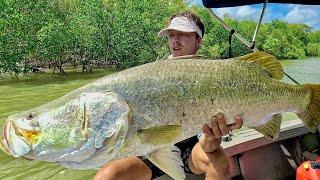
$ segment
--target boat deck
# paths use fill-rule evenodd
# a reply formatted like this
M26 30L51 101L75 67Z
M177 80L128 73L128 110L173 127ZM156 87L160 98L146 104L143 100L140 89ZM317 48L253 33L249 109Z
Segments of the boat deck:
M310 133L309 131L299 119L288 121L282 123L279 137L276 141L272 141L266 138L260 133L252 129L236 132L232 138L232 141L228 142L222 142L221 146L223 147L230 158L229 161L230 169L233 179L290 179L294 178L295 170L289 162L288 159L288 154L284 154L280 146L281 145L287 149L291 154L293 159L296 152L296 138L305 134ZM195 175L187 174L187 180L197 180L204 179L204 175ZM160 180L168 180L172 178L165 175L157 179Z

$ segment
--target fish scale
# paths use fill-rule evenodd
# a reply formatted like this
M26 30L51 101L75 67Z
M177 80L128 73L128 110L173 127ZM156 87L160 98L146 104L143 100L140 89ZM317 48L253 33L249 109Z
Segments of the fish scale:
M206 106L201 103L208 104L208 100L215 99L214 104L221 104L226 111L234 105L225 106L226 102L232 103L237 102L242 106L246 106L250 103L258 102L262 100L274 101L276 95L282 96L282 92L292 86L280 82L276 82L280 87L274 86L267 88L274 81L267 76L262 76L259 71L245 69L243 67L235 73L232 67L228 70L224 68L218 69L213 67L219 67L229 62L204 60L177 60L172 62L168 61L162 61L161 64L153 64L139 67L138 72L140 73L144 72L147 76L143 78L136 78L132 75L132 80L127 77L126 74L119 74L118 84L125 84L118 89L118 93L123 95L128 102L132 103L135 110L144 112L147 110L155 114L154 109L159 106L168 108L159 108L164 110L150 119L159 119L155 122L168 121L167 114L173 119L178 119L179 113L166 113L166 111L176 112L179 107L192 102L189 108L185 108L191 111L194 106L199 107L207 112L210 109L219 107ZM308 94L300 87L296 87L296 90L301 90L298 95L306 96ZM238 81L233 79L230 74L242 74ZM172 74L163 73L161 69L152 67L152 66L164 68ZM150 79L157 79L158 84L150 83ZM126 90L136 86L138 83L138 88L132 88L132 92ZM122 83L121 76L124 76L123 80L127 81L127 83ZM140 96L139 101L134 101L136 96ZM243 63L238 62L240 68ZM150 110L150 103L154 105ZM288 94L287 97L292 97L292 94ZM149 104L146 109L144 104ZM200 112L194 110L195 114ZM232 64L237 64L235 60ZM303 105L298 109L303 109ZM144 94L136 95L141 92ZM250 72L248 76L245 73ZM257 120L254 116L251 118ZM207 68L203 68L205 64ZM272 108L268 110L274 111ZM250 124L246 124L251 128ZM305 100L304 105L307 104Z

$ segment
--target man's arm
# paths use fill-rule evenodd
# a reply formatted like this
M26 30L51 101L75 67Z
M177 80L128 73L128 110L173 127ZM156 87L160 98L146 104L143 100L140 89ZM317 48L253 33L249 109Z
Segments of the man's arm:
M203 134L200 138L199 142L194 147L188 161L190 169L196 174L200 174L205 173L207 179L230 179L228 163L227 157L225 153L220 145L222 136L227 134L230 130L241 128L244 120L240 117L235 117L235 124L227 125L223 114L220 113L212 117L210 124L204 124L202 128Z

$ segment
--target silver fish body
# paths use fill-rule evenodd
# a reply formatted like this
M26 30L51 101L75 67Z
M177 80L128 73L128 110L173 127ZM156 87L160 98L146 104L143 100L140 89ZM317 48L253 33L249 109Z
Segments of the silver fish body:
M0 144L4 152L16 157L23 156L29 158L59 163L66 167L81 169L97 168L112 160L126 157L150 154L158 149L170 146L175 143L201 132L201 127L204 123L208 123L210 118L218 112L223 112L229 124L234 123L234 116L239 115L243 117L245 126L256 129L268 137L274 139L279 131L281 120L277 115L286 112L294 112L301 116L308 127L313 131L319 123L312 120L319 114L319 108L313 108L320 100L312 100L314 96L319 97L319 85L314 85L310 88L305 85L290 85L270 78L271 72L282 73L281 66L262 61L267 68L242 58L227 60L186 59L158 61L129 69L101 78L54 101L26 112L10 116L4 125Z

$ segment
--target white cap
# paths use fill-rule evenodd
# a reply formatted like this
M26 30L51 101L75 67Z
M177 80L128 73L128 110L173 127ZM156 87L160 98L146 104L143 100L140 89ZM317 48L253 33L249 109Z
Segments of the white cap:
M159 37L167 36L169 30L174 30L184 32L196 32L202 39L202 32L201 30L193 20L190 20L186 17L182 16L178 16L178 17L173 18L170 23L168 27L160 31L158 34Z

